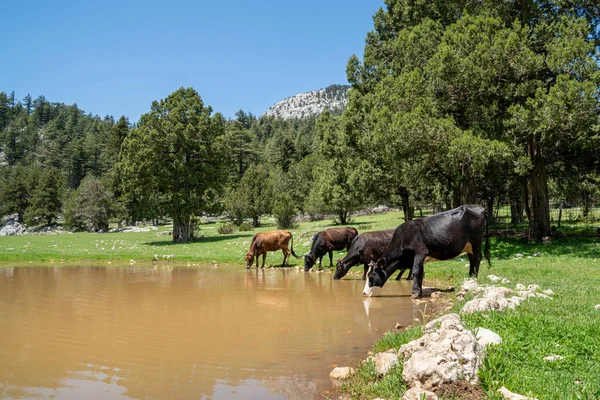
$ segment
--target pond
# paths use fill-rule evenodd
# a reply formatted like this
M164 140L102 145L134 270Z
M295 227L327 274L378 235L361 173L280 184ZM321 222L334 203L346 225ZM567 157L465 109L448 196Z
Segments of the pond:
M397 323L408 325L421 316L422 306L410 300L410 282L390 280L382 293L386 297L362 298L363 281L353 273L339 281L333 281L331 273L306 273L292 268L247 270L242 267L207 267L191 268L156 265L143 267L34 267L0 268L0 398L113 399L131 398L270 399L304 399L319 398L333 387L328 375L334 366L355 366L378 339Z

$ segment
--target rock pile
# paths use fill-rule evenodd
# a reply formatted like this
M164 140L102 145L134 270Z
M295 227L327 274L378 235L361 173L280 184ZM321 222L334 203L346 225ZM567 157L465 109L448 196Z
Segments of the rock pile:
M477 373L481 363L481 358L484 348L478 342L474 335L462 325L458 314L448 314L426 324L424 336L400 347L398 354L404 360L403 377L409 387L415 387L427 389L432 389L444 384L453 382L462 379L474 384L478 382Z
M462 300L467 293L473 293L475 298L465 303L460 312L466 314L478 312L493 311L491 310L503 312L507 309L513 309L527 299L531 297L538 297L548 299L552 299L551 295L555 293L550 289L543 292L538 285L530 285L527 287L521 284L517 284L514 290L502 286L486 285L480 285L473 279L466 279L463 284L461 289L457 294L457 299ZM505 279L491 275L489 278L494 282L499 282Z
M6 218L2 225L0 227L0 236L9 236L20 235L25 232L25 227L18 222L18 214L13 214Z

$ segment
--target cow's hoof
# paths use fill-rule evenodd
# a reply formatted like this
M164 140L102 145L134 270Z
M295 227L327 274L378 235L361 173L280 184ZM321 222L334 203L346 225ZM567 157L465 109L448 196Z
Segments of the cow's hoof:
M335 277L334 275L333 279L336 280L340 280L340 278L339 277Z
M418 292L417 293L413 293L411 296L411 299L417 299L422 297L422 293Z

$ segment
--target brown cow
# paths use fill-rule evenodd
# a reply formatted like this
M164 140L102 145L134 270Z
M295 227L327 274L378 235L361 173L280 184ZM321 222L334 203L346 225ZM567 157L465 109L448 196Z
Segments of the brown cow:
M313 237L313 241L311 249L304 257L304 265L305 271L309 271L319 258L319 268L321 268L322 260L323 256L328 253L330 260L330 267L333 266L332 260L333 256L333 250L337 251L345 249L348 250L353 239L358 235L358 231L352 227L346 227L342 228L331 228L320 232Z
M250 269L256 257L256 266L258 269L258 259L261 254L263 255L262 264L262 268L264 268L266 256L268 251L276 251L281 249L284 254L283 266L289 261L290 254L294 255L294 257L299 258L295 253L293 249L293 236L289 231L281 230L273 231L258 233L253 236L249 251L246 254L246 267ZM288 242L292 240L291 251L288 248Z

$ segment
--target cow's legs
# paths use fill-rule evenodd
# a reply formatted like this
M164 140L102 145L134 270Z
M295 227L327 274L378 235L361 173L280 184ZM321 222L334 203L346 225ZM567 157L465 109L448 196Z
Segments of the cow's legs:
M364 263L364 271L363 273L362 280L366 280L366 276L368 272L369 268L369 267L368 263Z
M396 281L400 280L402 275L404 272L404 270L402 269L400 269L399 273L396 277L395 279Z
M323 256L320 256L319 259L319 269L322 269L322 260Z
M262 263L262 267L260 268L264 268L265 264L265 261L267 253L266 250L263 254ZM258 261L257 263L257 269L258 267Z
M424 265L425 255L421 254L415 254L413 262L412 272L414 279L413 278L412 293L411 298L418 298L422 296L422 284L424 276Z
M283 263L282 266L284 266L288 264L288 261L290 257L291 253L291 252L289 249L285 248L283 248L282 251L284 255Z
M333 255L333 250L330 250L329 253L330 263L330 267L333 267L333 261L332 263Z
M473 253L467 253L470 263L469 276L477 278L480 264L482 258L481 253L481 249L478 245L478 247L473 247L472 249Z

